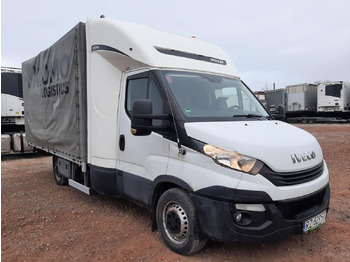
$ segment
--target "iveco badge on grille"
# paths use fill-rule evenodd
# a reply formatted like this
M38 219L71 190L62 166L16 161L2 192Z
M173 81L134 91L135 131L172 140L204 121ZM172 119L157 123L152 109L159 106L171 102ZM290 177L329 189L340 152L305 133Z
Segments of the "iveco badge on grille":
M297 154L292 154L290 155L293 163L295 163L303 161L307 161L313 159L317 158L316 157L316 155L314 151L310 151L312 152L308 152Z

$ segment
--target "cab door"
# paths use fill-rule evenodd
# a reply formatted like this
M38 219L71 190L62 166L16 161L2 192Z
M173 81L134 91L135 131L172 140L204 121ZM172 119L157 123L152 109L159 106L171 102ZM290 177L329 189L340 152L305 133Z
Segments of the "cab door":
M159 133L153 132L149 135L143 136L136 136L131 133L131 112L134 101L138 99L148 99L152 101L153 109L153 113L168 113L168 105L166 97L155 76L150 70L136 73L126 73L123 78L122 89L119 106L119 139L119 168L121 172L124 197L125 196L132 199L137 202L147 205L149 200L149 195L151 184L157 176L166 174L169 152L170 141L164 137ZM164 121L162 120L152 120L155 121Z

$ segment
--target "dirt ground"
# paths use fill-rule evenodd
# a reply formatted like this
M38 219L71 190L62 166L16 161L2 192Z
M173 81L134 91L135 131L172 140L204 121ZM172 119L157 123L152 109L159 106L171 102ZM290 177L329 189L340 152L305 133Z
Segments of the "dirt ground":
M325 224L308 234L293 236L283 240L261 244L238 245L209 242L203 250L188 257L184 257L172 252L164 245L158 232L150 232L150 216L146 210L128 201L108 198L99 195L89 196L69 186L63 187L57 186L53 178L51 157L29 155L18 157L2 157L1 166L1 261L168 261L316 261L350 261L350 124L313 124L311 125L296 125L314 134L321 145L331 176L331 199L330 210Z

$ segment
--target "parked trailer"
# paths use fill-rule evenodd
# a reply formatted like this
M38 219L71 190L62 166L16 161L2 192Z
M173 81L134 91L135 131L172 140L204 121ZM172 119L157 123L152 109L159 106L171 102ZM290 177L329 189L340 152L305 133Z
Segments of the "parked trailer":
M287 93L288 107L286 113L287 121L291 122L295 122L295 121L307 123L343 121L350 120L350 91L349 84L345 82L340 81L332 83L315 85L316 84L304 84L289 86L287 86Z
M21 131L24 131L24 112L23 99L22 80L22 76L21 69L14 68L2 67L1 70L1 119L2 129L9 129L9 130L15 126Z
M266 102L265 92L263 91L255 91L254 94L262 104L265 108L268 108Z
M274 118L279 120L286 121L285 114L285 110L287 107L287 95L285 87L284 89L279 89L269 90L265 91L266 100L267 108Z
M298 128L279 121L275 121L242 81L231 59L220 48L196 39L182 37L143 26L101 18L88 20L86 24L81 22L54 44L35 57L23 63L23 80L27 137L31 144L53 154L54 177L58 185L70 184L86 193L94 191L110 196L127 198L145 207L151 212L153 230L158 228L165 244L174 251L185 255L198 251L211 239L227 242L263 241L307 232L325 222L330 200L329 173L319 144L312 135Z
M305 123L326 122L344 122L350 120L350 83L339 81L331 83L315 85L315 84L302 84L289 86L285 89L267 90L265 93L267 108L275 119L283 119L284 115L288 122L301 122ZM315 92L315 86L317 87L317 92Z
M317 88L317 109L318 115L326 116L331 117L339 117L350 120L350 82L336 81L338 82L327 83L323 84L319 84Z
M1 70L1 142L1 154L3 155L16 153L14 154L22 153L33 152L34 148L28 145L26 139L24 120L24 107L23 100L22 77L22 73L21 69L16 68L2 67Z
M311 116L316 116L317 110L317 84L303 83L305 84L290 85L286 87L287 95L288 96L287 100L287 104L286 117L288 118L292 117Z
M265 91L266 100L267 108L271 113L278 113L278 109L280 106L283 107L284 112L286 107L287 109L287 96L286 89L284 88L279 89L269 90Z

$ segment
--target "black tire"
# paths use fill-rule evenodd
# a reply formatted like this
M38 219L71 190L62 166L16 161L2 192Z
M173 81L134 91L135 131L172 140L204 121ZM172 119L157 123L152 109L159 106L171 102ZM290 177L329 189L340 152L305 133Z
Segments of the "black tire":
M156 212L157 225L163 240L167 247L177 253L184 255L188 255L198 251L206 245L207 240L201 233L197 216L192 201L185 191L179 188L172 188L163 193L158 202Z
M53 173L55 181L58 185L63 186L68 185L68 178L58 173L58 162L59 158L57 156L53 156Z

